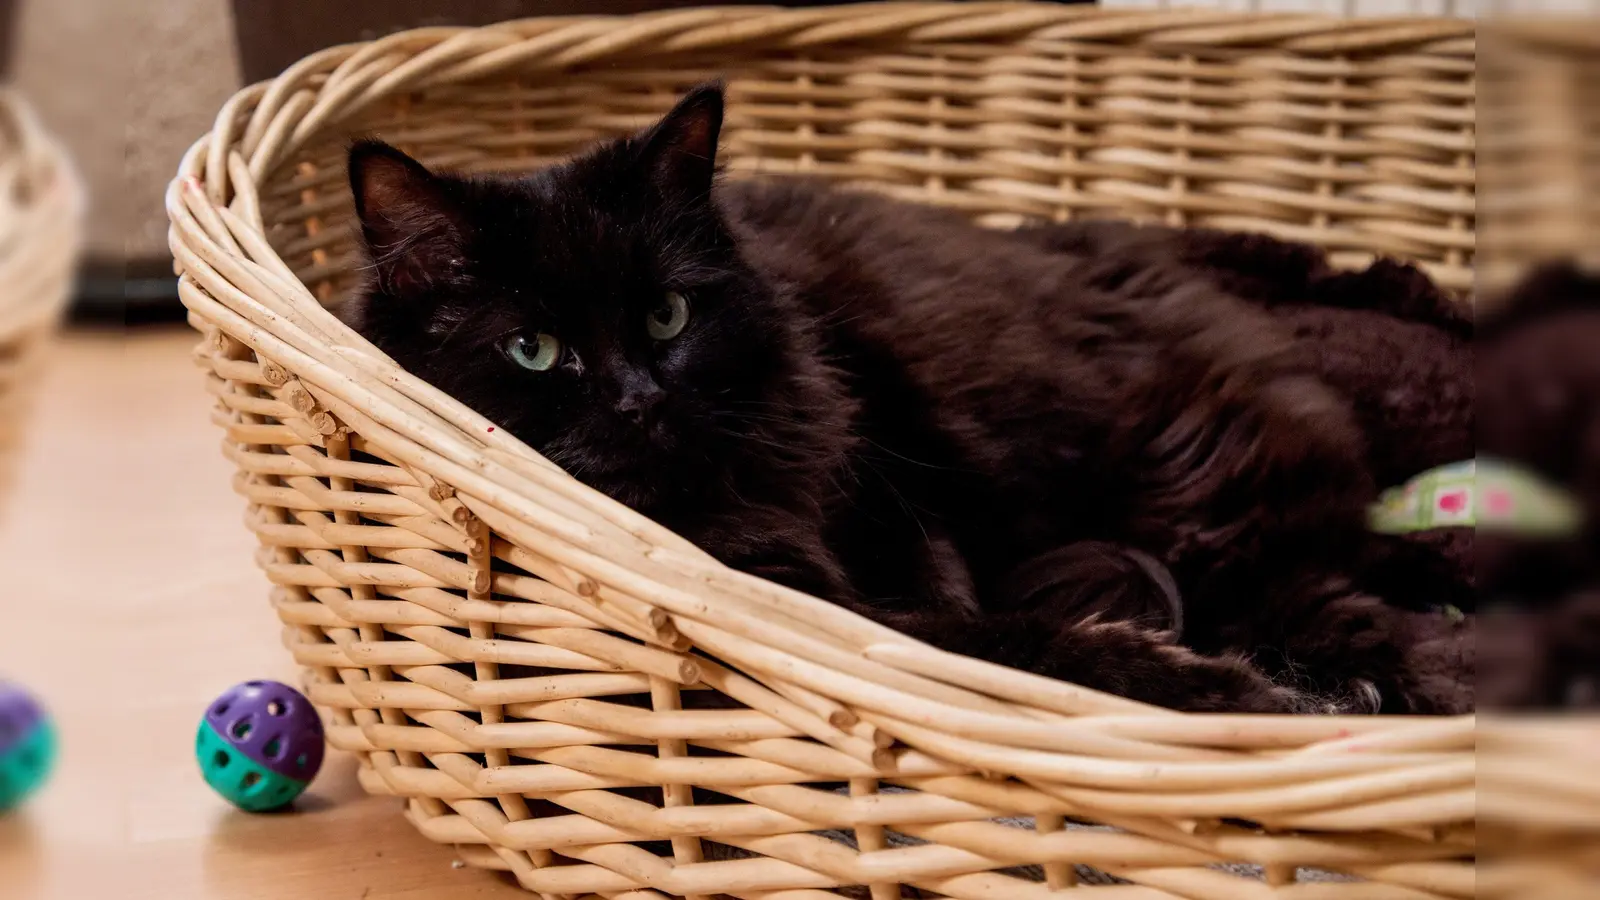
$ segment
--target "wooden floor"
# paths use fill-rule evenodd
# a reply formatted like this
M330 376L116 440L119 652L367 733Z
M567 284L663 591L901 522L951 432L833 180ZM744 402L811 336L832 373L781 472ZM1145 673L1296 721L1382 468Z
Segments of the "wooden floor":
M191 755L195 731L207 701L234 682L265 677L296 683L261 576L252 565L253 540L242 524L243 501L229 489L231 469L221 456L200 373L188 359L194 333L182 331L66 337L50 361L15 484L0 527L0 675L26 684L50 706L61 732L62 758L48 788L18 812L0 818L0 896L10 900L143 900L301 900L439 900L530 897L496 874L454 867L452 853L421 838L401 816L399 800L362 795L350 756L331 752L321 776L293 813L255 816L236 811L208 790Z

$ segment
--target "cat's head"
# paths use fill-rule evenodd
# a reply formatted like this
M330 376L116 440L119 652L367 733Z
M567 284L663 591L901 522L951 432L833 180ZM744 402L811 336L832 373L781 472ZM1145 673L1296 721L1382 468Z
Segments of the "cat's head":
M795 418L790 401L804 359L807 330L792 308L746 263L711 197L724 99L719 85L692 90L660 123L630 138L608 142L569 162L523 177L463 177L430 171L392 146L367 140L350 150L349 175L368 260L369 286L346 310L353 325L401 365L477 410L580 478L626 503L647 508L727 479L727 469L763 450L750 440L749 423L761 414Z

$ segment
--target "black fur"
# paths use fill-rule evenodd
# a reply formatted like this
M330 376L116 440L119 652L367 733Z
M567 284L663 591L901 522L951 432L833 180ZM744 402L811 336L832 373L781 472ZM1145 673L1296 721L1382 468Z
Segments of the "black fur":
M351 321L402 364L517 434L579 478L680 532L732 566L802 589L950 649L1182 709L1290 712L1331 703L1337 708L1444 712L1470 707L1470 688L1439 684L1437 659L1414 665L1416 645L1437 639L1431 617L1386 604L1359 584L1373 548L1363 517L1376 489L1357 405L1296 352L1295 333L1243 290L1132 255L1077 255L972 225L956 214L791 181L712 183L722 93L715 86L694 90L654 129L525 178L464 178L427 172L385 144L361 143L351 151L351 178L374 271L371 289L352 306ZM509 335L557 335L564 355L551 371L527 372L501 349ZM693 317L680 336L652 341L644 324L669 290L688 296ZM653 414L641 424L636 408L647 393Z
M1479 439L1484 452L1521 465L1574 496L1583 514L1583 526L1576 535L1542 539L1510 534L1483 534L1479 541L1480 579L1486 605L1482 663L1477 674L1484 706L1498 710L1600 709L1600 353L1600 276L1562 262L1538 267L1506 294L1488 299L1478 366L1482 391Z

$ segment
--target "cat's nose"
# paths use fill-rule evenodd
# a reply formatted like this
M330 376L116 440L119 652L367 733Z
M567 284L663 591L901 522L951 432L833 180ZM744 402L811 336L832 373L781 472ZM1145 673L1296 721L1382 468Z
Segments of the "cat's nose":
M624 386L616 408L623 417L640 426L647 427L654 423L666 393L651 379L644 378Z

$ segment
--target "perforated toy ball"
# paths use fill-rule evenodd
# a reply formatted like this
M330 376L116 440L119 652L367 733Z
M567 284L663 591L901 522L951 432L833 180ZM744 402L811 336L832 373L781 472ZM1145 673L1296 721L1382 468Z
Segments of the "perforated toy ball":
M295 689L274 681L247 681L231 688L210 704L196 736L196 755L206 782L226 799L246 811L257 812L285 807L304 791L321 766L324 753L323 725L308 700Z
M0 681L0 813L15 807L45 783L55 762L56 743L53 725L45 712L30 694L17 685Z

